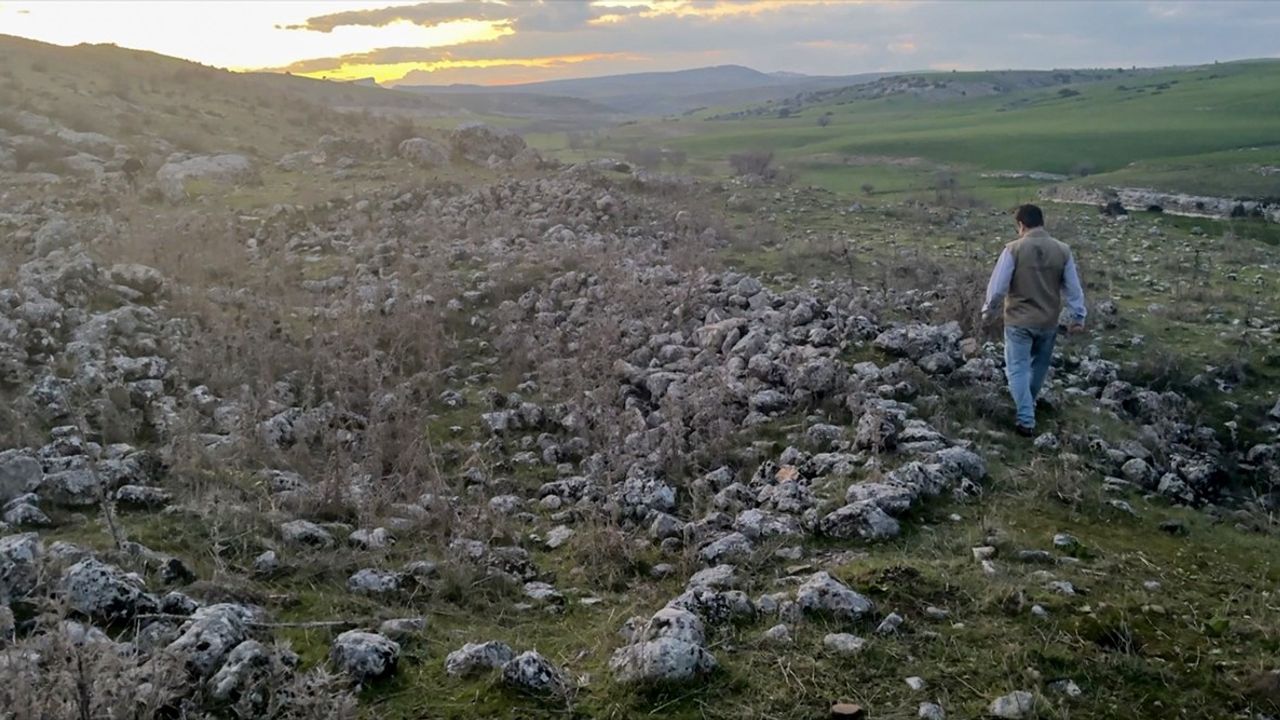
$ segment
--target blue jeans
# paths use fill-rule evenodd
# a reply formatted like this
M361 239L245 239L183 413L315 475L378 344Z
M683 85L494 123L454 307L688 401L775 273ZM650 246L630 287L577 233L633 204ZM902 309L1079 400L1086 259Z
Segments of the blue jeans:
M1035 400L1041 389L1049 368L1057 335L1057 328L1033 328L1013 326L1005 326L1005 350L1006 372L1010 391L1017 409L1017 423L1028 428L1035 428Z

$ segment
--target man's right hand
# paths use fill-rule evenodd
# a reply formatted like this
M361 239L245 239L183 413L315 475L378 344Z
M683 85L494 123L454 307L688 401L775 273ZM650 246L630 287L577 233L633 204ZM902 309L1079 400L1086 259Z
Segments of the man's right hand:
M1071 334L1080 334L1085 332L1086 328L1084 323L1074 323L1069 326L1068 331Z

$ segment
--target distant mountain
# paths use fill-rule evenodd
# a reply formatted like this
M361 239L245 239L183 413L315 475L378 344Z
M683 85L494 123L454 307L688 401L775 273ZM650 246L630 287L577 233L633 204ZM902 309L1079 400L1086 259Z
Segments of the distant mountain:
M841 76L810 76L787 73L765 73L743 66L725 65L668 72L652 72L548 81L499 87L470 85L426 86L398 85L397 89L432 94L504 94L547 95L588 100L618 113L633 115L661 115L685 112L692 109L710 106L762 103L789 97L801 92L856 85L877 79L884 74Z

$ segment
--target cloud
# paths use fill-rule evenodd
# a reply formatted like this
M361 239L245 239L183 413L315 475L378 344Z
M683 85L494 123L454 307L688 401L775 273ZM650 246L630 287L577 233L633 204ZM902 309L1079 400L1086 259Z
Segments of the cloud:
M310 18L301 26L324 33L347 25L386 26L402 21L431 26L467 19L485 21L502 30L486 38L434 48L392 47L299 62L286 68L294 72L335 72L348 65L423 63L413 75L416 83L458 74L432 75L433 70L466 68L469 82L509 82L503 71L513 62L558 57L592 58L565 65L525 63L519 67L541 71L543 78L672 69L680 62L742 64L768 71L785 70L827 75L934 68L1043 68L1189 64L1245 57L1280 56L1280 4L1225 0L1184 0L1176 3L1081 0L1022 2L901 1L829 2L822 0L727 2L723 0L602 0L547 0L543 2L437 2L329 14ZM504 62L483 67L479 62L496 59Z
M287 29L316 31L328 33L339 27L356 26L382 27L398 22L408 22L427 27L464 20L483 21L506 24L518 31L523 30L538 32L566 32L603 18L618 18L643 12L647 7L602 5L590 0L525 0L518 2L500 2L492 0L431 2L364 10L353 10L311 17L303 23L287 26Z

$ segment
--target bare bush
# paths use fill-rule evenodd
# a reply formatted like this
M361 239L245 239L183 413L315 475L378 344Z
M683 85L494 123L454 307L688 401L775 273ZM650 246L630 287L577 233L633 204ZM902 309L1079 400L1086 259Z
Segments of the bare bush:
M650 146L634 146L627 149L624 154L624 159L631 164L650 170L656 169L660 165L663 158L663 154L661 149Z
M735 174L742 176L753 175L767 178L772 175L774 155L771 151L746 151L740 153L736 153L729 156L729 163Z

